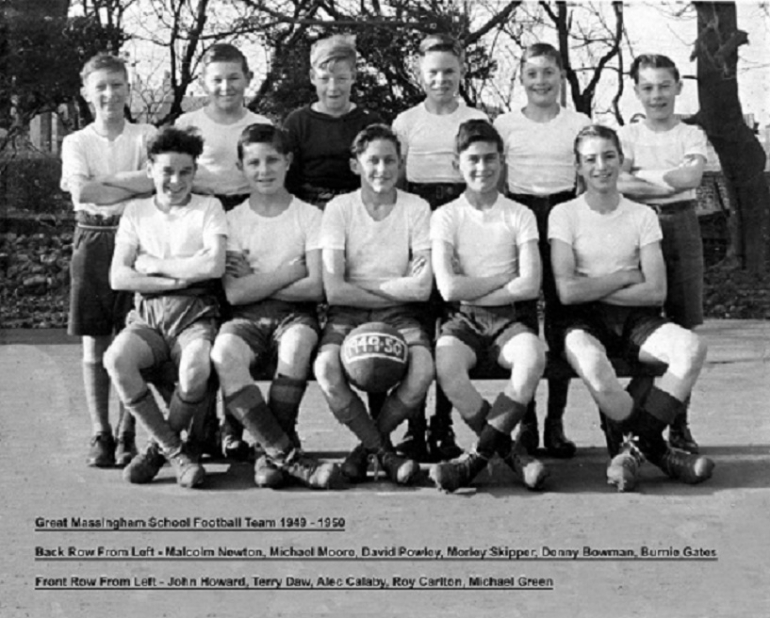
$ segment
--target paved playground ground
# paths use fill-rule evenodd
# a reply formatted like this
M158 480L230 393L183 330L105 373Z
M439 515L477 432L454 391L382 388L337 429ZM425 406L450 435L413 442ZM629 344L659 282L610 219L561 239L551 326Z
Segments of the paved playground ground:
M710 345L709 361L694 392L692 426L704 452L718 463L712 480L699 486L678 485L647 463L639 492L619 495L604 483L605 456L597 413L581 383L572 381L566 431L578 444L579 454L569 462L545 459L551 470L549 492L528 493L498 461L472 489L445 496L428 485L399 489L384 481L332 492L258 490L253 485L248 464L209 463L206 488L192 492L177 487L167 466L154 484L138 487L122 482L120 470L97 470L84 466L90 427L83 404L78 342L57 331L0 331L0 617L97 617L361 616L654 617L767 617L770 593L770 323L755 321L710 321L702 329ZM354 445L352 436L335 423L313 383L303 404L299 432L307 449L338 460ZM456 421L460 442L471 445L470 433ZM482 389L492 397L501 383L485 382Z

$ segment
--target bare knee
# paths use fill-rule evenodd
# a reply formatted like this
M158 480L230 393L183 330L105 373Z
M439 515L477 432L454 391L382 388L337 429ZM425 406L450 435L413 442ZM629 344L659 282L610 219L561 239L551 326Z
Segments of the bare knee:
M407 375L403 383L404 388L400 389L399 394L403 400L408 405L415 405L421 401L426 395L435 376L435 371L432 357L430 353L427 349L420 347L414 347L409 349L409 365L407 371Z
M197 346L193 349L186 349L183 353L180 361L178 373L178 385L180 392L190 398L195 398L204 394L208 386L208 382L211 374L210 347L210 343L200 348Z
M344 377L339 356L339 347L335 346L330 350L322 350L319 354L314 365L314 369L316 380L327 399L333 400L343 398L350 390Z

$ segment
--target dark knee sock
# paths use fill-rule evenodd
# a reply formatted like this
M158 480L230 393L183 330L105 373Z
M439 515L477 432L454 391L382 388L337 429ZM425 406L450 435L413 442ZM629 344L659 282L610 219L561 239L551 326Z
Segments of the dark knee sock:
M568 394L570 382L569 380L548 380L548 390L547 419L562 419L566 408Z
M367 412L362 400L355 394L350 403L344 408L332 411L339 422L347 426L357 437L364 446L367 451L376 452L383 446L383 442L375 422Z
M402 422L413 415L413 408L407 406L397 395L394 390L388 396L384 402L376 422L378 429L383 437L387 439L393 430Z
M126 408L122 401L119 405L118 435L118 436L129 435L135 435L135 428L136 422L134 417Z
M268 397L268 406L282 429L292 440L298 442L296 428L301 401L307 388L307 381L293 378L279 374L273 380L270 387Z
M451 414L453 406L441 387L437 384L436 389L436 401L434 414L431 420L431 426L436 429L447 429L452 427L452 418Z
M476 446L476 453L488 460L511 440L509 434L504 433L491 425L486 424L480 433ZM506 436L508 439L506 442Z
M225 397L225 403L227 408L235 418L241 422L244 427L271 457L279 457L291 450L292 445L290 440L283 431L264 400L256 384L250 384L235 393Z
M165 419L151 391L147 390L131 401L126 402L126 408L147 430L167 455L174 455L181 447L181 441L177 433L173 430Z

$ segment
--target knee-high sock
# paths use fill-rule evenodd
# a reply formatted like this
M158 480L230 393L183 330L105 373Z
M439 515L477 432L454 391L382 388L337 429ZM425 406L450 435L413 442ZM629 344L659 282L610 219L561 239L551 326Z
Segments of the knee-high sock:
M118 436L127 435L135 435L135 427L136 421L132 414L128 411L122 401L119 405Z
M82 366L86 403L93 427L94 433L105 432L110 432L111 428L109 420L109 399L111 380L101 361L97 362L83 361Z
M501 432L506 434L510 434L514 427L524 418L528 411L529 405L518 402L510 398L504 393L500 393L496 399L488 415L487 422Z
M484 399L478 411L471 416L463 419L468 426L478 436L480 435L487 423L487 418L490 414L491 406L489 402Z
M234 417L242 423L244 427L257 441L271 457L279 458L287 454L292 448L292 443L283 431L264 400L256 384L250 384L235 393L225 397L225 403L227 408Z
M307 381L293 378L279 374L273 380L270 387L268 397L268 406L282 429L298 447L299 443L296 428L300 405L307 386Z
M383 442L375 422L367 412L362 400L355 394L350 403L343 408L336 410L332 409L332 411L339 422L345 425L356 435L367 451L372 452L377 452L382 448Z
M376 421L378 429L385 440L388 440L391 433L401 422L413 415L413 408L407 406L397 395L394 390L385 400L381 408L380 413Z
M165 419L151 391L147 390L133 400L126 403L126 408L147 430L167 455L172 455L179 451L182 445L181 441L178 435L171 427Z

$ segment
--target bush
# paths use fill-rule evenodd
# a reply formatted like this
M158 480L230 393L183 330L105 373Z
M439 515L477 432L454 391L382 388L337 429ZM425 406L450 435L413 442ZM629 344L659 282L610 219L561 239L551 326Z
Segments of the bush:
M69 200L59 187L61 172L61 162L55 155L38 153L18 153L10 157L4 156L0 161L0 196L1 214L14 211L23 211L33 213L60 213L67 208Z

